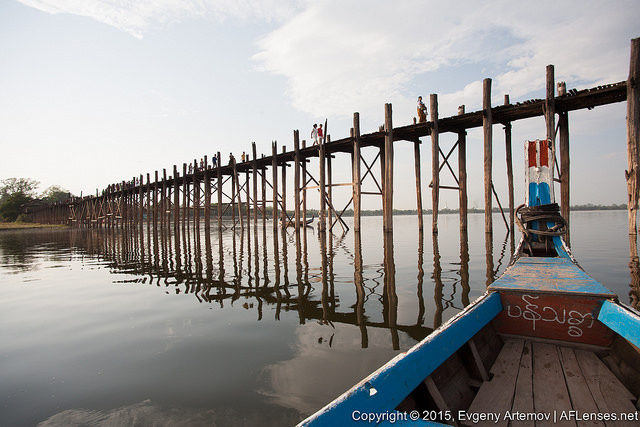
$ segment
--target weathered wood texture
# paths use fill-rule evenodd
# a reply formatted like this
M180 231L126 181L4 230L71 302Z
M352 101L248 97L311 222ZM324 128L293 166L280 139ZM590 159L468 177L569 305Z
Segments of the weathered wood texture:
M430 117L432 124L431 132L432 150L432 233L438 233L438 221L439 199L439 192L440 188L439 179L439 155L440 157L438 122L438 102L436 94L430 94Z

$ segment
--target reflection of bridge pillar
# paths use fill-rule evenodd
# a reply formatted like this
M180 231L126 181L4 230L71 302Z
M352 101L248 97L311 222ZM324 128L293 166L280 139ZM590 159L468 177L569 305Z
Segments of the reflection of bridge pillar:
M434 233L432 234L433 252L433 276L432 276L434 283L434 300L436 309L434 315L434 329L438 327L442 324L443 304L442 305L443 291L443 285L441 277L441 267L439 249L438 234Z
M363 276L363 264L361 244L361 236L359 231L354 233L354 243L355 247L354 251L354 282L356 290L357 299L356 306L356 319L361 332L361 348L368 348L368 335L364 315L364 306L365 294Z
M398 301L395 284L395 268L393 244L393 232L386 232L384 236L384 291L386 302L387 325L390 329L392 340L392 346L394 350L399 350L399 339L397 327L397 319Z

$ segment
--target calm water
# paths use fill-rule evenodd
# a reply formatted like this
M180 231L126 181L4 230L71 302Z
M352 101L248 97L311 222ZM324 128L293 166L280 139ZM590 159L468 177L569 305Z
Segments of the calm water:
M511 240L502 233L501 217L494 217L495 230L493 248L485 246L482 215L470 215L468 244L460 240L457 215L440 216L440 235L435 242L429 233L419 236L416 217L395 217L393 240L383 238L381 217L364 217L360 243L353 232L321 238L312 228L297 241L293 230L273 241L271 223L245 234L228 230L175 235L141 229L134 233L76 230L1 232L0 242L0 425L132 424L239 425L291 425L309 415L401 351L406 350L485 291L486 282L504 270L509 260ZM574 254L586 271L614 291L627 303L630 298L629 248L626 211L572 213L572 243Z

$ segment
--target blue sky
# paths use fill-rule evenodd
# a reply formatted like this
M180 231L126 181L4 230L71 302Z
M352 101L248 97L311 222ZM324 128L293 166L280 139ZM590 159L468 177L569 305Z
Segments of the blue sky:
M77 194L94 192L110 183L186 162L207 154L249 151L254 140L260 153L270 154L271 140L292 147L293 129L299 129L305 139L312 123L327 120L333 140L349 135L353 111L360 111L362 132L374 131L384 120L384 102L393 102L395 126L409 123L415 114L415 96L438 92L441 117L456 114L458 105L465 104L468 112L480 108L482 78L493 78L493 104L500 104L506 92L514 102L544 95L545 65L555 63L557 80L566 80L568 88L583 88L627 79L630 38L638 37L639 2L554 2L530 4L509 1L461 2L454 9L449 3L426 1L283 1L249 2L225 0L153 0L133 2L110 0L10 0L0 3L0 144L0 178L30 177L41 181L41 189L56 183ZM624 172L626 165L625 103L570 114L572 169L572 203L623 203L626 199ZM415 207L412 145L396 144L396 208ZM523 196L523 140L544 137L545 129L542 118L515 123L513 140L517 203ZM482 135L474 129L468 135L470 205L482 206ZM494 182L506 205L503 128L494 126ZM422 153L424 205L430 207L430 143L427 138ZM348 181L350 171L346 156L334 161L335 183ZM457 207L457 194L443 192L442 206ZM443 133L440 141L446 153L455 137ZM365 198L364 208L380 208L380 198ZM337 188L334 197L347 202L348 190Z

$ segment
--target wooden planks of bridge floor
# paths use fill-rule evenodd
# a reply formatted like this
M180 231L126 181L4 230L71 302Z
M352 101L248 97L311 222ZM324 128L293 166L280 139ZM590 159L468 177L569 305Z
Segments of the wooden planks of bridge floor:
M561 419L561 415L574 411L580 414L610 414L635 413L634 397L605 365L594 352L586 350L521 339L507 339L498 357L490 370L491 380L483 382L467 413L499 413L501 417L498 423L492 420L475 424L462 422L462 425L523 426L623 426L639 425L639 421L612 421ZM518 412L522 413L549 414L549 420L506 420L503 415L507 412L511 414Z

